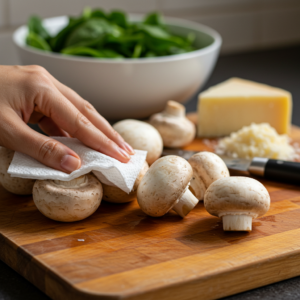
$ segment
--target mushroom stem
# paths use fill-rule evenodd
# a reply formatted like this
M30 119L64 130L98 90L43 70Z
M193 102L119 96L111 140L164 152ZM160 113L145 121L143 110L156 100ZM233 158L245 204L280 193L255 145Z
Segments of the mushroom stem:
M165 113L172 116L179 117L184 117L185 115L185 107L182 105L174 101L168 101L166 106L165 109Z
M54 180L54 183L59 186L69 188L69 189L81 187L86 185L87 183L87 176L85 175L83 175L79 177L69 181L66 181Z
M247 215L242 214L238 215L225 215L222 217L223 225L223 230L226 231L252 231L252 217L251 215Z
M198 204L198 200L188 188L186 190L179 200L173 207L172 209L183 218Z

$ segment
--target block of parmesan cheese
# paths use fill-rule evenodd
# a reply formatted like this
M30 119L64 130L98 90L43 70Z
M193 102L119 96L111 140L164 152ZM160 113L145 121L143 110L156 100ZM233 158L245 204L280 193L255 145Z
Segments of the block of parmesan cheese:
M199 95L198 108L198 137L215 137L228 135L233 132L237 131L244 126L248 126L252 123L269 123L280 134L288 133L290 128L292 107L292 98L289 92L281 89L258 83L238 78L232 78L224 82L210 88Z

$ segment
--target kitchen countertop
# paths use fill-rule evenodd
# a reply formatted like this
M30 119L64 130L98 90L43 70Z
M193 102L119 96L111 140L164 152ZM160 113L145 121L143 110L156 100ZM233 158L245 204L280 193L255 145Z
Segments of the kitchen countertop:
M293 124L300 126L300 46L294 46L292 47L231 55L221 56L218 61L216 67L204 89L223 81L231 77L239 77L267 84L285 89L291 92L293 97ZM50 299L26 280L0 261L0 300L21 300L28 299L32 300L39 299L43 300ZM268 300L274 299L281 300L300 299L300 276L291 279L249 291L225 298L227 300L254 300L261 299ZM186 105L188 111L195 111L197 104L197 95Z

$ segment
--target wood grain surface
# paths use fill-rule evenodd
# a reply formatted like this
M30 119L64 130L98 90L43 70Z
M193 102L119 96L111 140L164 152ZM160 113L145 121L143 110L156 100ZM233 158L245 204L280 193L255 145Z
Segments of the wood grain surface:
M147 216L140 210L136 201L126 204L115 204L103 202L95 214L83 221L72 223L60 223L47 219L36 208L31 197L22 197L11 194L0 187L0 259L18 272L53 299L178 299L215 299L300 275L300 186L289 185L271 181L261 180L271 195L271 208L265 216L254 220L252 232L223 232L221 220L208 214L201 203L184 219L172 212L160 218L152 218ZM212 150L210 143L198 139L186 148L196 150ZM292 140L300 142L300 129L293 127L291 134Z

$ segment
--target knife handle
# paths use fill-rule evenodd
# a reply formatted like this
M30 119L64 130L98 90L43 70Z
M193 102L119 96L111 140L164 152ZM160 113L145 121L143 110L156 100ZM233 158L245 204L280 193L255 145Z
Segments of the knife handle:
M272 180L288 182L300 185L300 163L296 162L287 161L270 159L262 158L254 158L249 168L249 172L255 175L263 176L264 178Z
M268 179L282 181L300 184L300 163L296 162L285 161L279 160L269 159L265 166L264 178Z

